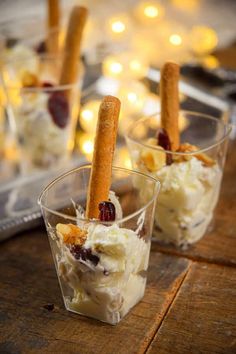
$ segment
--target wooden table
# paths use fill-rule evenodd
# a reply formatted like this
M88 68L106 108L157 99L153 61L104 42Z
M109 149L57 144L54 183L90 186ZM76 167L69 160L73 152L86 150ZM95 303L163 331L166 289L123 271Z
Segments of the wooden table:
M153 243L149 271L147 289L143 300L115 327L68 312L64 309L45 230L43 228L20 235L0 245L0 353L36 353L112 353L119 354L146 353L151 354L158 353L191 353L236 353L236 201L236 142L230 144L223 183L221 197L217 210L215 228L213 232L207 235L196 245L185 251L179 251L171 247L162 247ZM54 310L50 309L46 304L54 304Z

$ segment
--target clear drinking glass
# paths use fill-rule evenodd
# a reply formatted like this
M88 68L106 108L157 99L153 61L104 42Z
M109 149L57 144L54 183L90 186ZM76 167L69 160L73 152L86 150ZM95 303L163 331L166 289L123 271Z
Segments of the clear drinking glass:
M157 146L157 131L160 126L160 114L141 119L130 126L126 136L126 140L132 161L133 168L157 178L162 183L155 214L154 239L179 246L186 246L199 240L206 232L213 218L213 214L218 200L227 147L227 143L231 127L220 120L204 114L194 112L180 111L181 122L185 122L180 135L181 145L179 152L169 151ZM139 184L140 191L146 199L153 193L145 185Z
M74 144L74 136L78 115L80 98L81 76L74 84L61 86L63 85L58 84L62 61L62 56L44 55L40 56L37 55L17 60L13 60L4 66L3 71L3 79L8 102L8 109L12 129L15 131L19 147L21 158L21 172L24 174L47 170L56 166L59 167L68 159L72 151Z
M52 182L42 193L39 199L50 243L65 306L67 310L103 321L112 324L117 324L128 312L134 306L142 299L145 289L153 223L155 205L159 189L159 183L156 179L138 172L116 167L112 167L112 181L110 199L116 207L116 220L108 222L84 218L82 209L86 206L86 192L88 188L91 166L82 166L63 175ZM135 186L138 180L151 191L150 197L143 201L139 191ZM79 235L80 239L75 239Z

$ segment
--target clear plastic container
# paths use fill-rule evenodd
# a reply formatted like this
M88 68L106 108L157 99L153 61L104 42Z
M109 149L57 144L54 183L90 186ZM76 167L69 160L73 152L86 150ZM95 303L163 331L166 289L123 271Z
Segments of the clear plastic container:
M57 166L63 166L64 162L69 158L74 146L74 136L79 110L82 67L80 71L80 76L76 82L71 85L58 85L63 56L45 55L40 56L35 55L27 58L13 60L4 65L3 74L4 84L8 102L8 109L10 120L12 130L15 132L19 148L20 156L20 166L22 174L36 173L40 171L46 171Z
M132 162L133 168L157 178L162 183L155 215L154 238L165 243L171 243L177 246L186 246L199 240L205 234L213 219L214 211L218 201L229 135L232 128L219 119L196 112L180 111L181 125L181 148L179 152L168 151L157 146L157 130L160 126L160 114L141 119L130 126L126 139ZM140 191L148 198L152 192L146 185L139 184Z
M111 222L85 219L81 211L86 205L86 194L88 188L91 166L84 166L67 173L58 178L46 187L39 199L43 214L65 305L67 310L112 324L117 324L129 311L135 305L142 299L145 290L155 206L159 190L159 182L155 179L141 173L113 166L112 173L112 181L110 199L116 207L116 220ZM152 192L149 199L144 200L142 194L136 187L137 183L143 183Z

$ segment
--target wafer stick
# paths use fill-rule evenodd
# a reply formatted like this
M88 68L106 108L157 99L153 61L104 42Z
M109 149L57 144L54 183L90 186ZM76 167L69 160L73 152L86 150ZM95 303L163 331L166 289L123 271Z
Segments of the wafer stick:
M86 216L88 218L98 218L99 214L99 210L98 207L100 202L109 200L108 199L111 182L112 162L116 141L118 122L120 107L120 102L118 98L111 96L106 96L103 100L100 106L98 117L97 127L94 147L94 151L87 199Z
M75 6L72 10L69 21L65 43L64 54L61 74L60 79L60 85L65 85L74 83L77 79L78 75L79 66L80 50L83 31L86 21L88 12L86 8L79 6Z
M52 54L54 54L58 53L59 49L59 37L60 17L60 7L59 0L49 0L47 1L48 7L48 30L47 47L47 51Z
M179 68L178 64L170 62L166 62L161 71L160 91L161 101L161 125L166 131L169 137L171 144L171 150L174 151L178 150L180 140L179 135L178 119L179 111L178 82L179 76Z

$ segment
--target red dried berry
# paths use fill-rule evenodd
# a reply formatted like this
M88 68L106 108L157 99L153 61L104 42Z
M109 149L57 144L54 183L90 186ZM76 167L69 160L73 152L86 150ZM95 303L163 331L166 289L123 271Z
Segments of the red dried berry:
M43 306L46 310L51 311L55 310L54 309L54 304L50 303L48 304L47 304Z
M158 145L159 145L164 148L163 149L171 151L171 143L168 135L165 129L161 128L160 127L157 131L157 139ZM167 153L166 156L166 164L169 165L173 162L172 155Z
M41 83L41 86L44 88L52 88L55 86L53 84L47 81L45 81Z
M43 42L40 42L38 46L36 47L36 51L38 54L42 54L46 53L47 50L45 41L41 41Z
M53 92L50 96L48 100L48 110L51 115L53 120L55 124L61 128L63 128L67 125L69 118L69 107L67 99L65 96L63 92Z
M100 210L99 219L102 221L114 221L115 219L116 214L115 207L113 203L108 201L104 201L99 203L99 212Z
M170 140L167 133L165 129L161 128L158 128L157 132L157 136L158 144L159 145L163 147L163 149L167 150L171 150L171 145Z
M78 260L82 260L85 261L89 260L91 262L96 266L97 265L99 261L99 257L96 255L92 254L92 252L90 248L84 248L78 245L73 245L70 247L70 251L73 256Z

